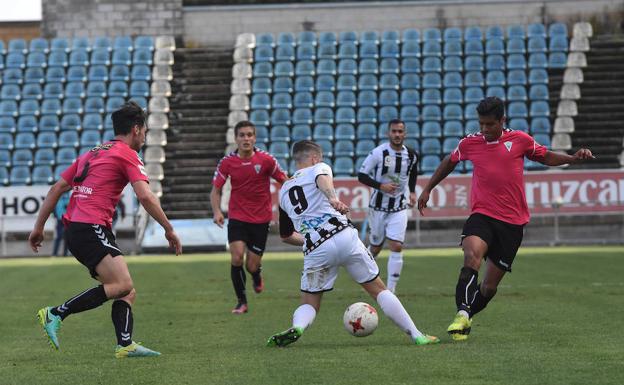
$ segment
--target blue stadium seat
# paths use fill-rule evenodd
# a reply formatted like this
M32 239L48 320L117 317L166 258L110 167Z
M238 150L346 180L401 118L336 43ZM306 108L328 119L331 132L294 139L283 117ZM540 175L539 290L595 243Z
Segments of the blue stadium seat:
M499 98L504 101L506 100L506 94L505 89L501 86L489 86L486 91L486 97L495 96ZM503 77L503 81L504 83L504 79Z
M38 125L37 118L32 115L24 115L18 117L17 124L17 131L18 133L22 132L35 133L38 131Z
M424 89L431 88L435 88L440 89L442 86L442 80L440 74L436 73L426 73L423 77L423 81L422 86Z
M105 82L109 80L107 67L103 66L91 66L88 71L88 76L87 74L88 81L100 81Z
M376 76L371 74L368 74L360 76L357 84L357 88L360 90L371 90L375 91L379 88L379 83ZM348 75L342 75L345 76L350 76ZM389 75L385 75L383 76L387 76Z
M362 107L358 109L357 115L357 119L358 123L371 123L375 124L378 122L377 117L377 113L374 107Z
M99 131L90 130L86 130L82 132L80 139L80 145L83 146L94 147L101 144L101 137Z
M529 128L528 121L524 118L519 117L517 118L510 119L509 123L509 127L510 129L519 131L528 132Z
M464 135L464 129L462 125L461 121L446 121L444 124L443 128L442 133L444 137L460 137Z
M379 95L379 105L383 107L384 106L391 106L398 107L400 103L399 102L399 95L397 91L393 90L382 90Z
M102 48L96 49L98 48L92 50L91 56L90 65L96 65L109 66L111 65L110 56L110 52L108 49Z
M509 25L507 29L507 35L508 39L525 39L526 37L524 26L520 25Z
M507 90L507 100L511 102L518 101L525 102L528 100L528 96L525 87L521 85L512 85L514 86L510 86Z
M16 150L25 149L30 150L36 148L36 140L33 132L19 132L19 128L17 135L16 133L14 145Z
M29 99L38 100L42 99L43 96L43 92L40 84L25 84L22 90L22 98L25 99Z
M334 76L337 74L337 70L335 60L323 59L318 61L316 70L316 74L319 75L329 75Z
M548 67L551 68L561 69L565 69L567 64L567 57L565 52L551 52L549 55L548 63Z
M357 157L358 156L365 156L369 154L376 146L374 141L370 140L358 140L355 151Z
M532 23L534 24L529 24L527 28L527 36L530 38L538 37L542 37L545 38L546 36L546 29L544 25L545 24L537 23Z
M148 83L144 81L136 81L136 80L131 82L129 92L130 97L146 97L146 98L150 96L150 87Z
M526 103L522 102L511 102L508 107L507 116L512 119L515 118L522 118L526 119L528 116L528 112L527 108Z
M85 67L89 65L90 65L89 56L89 55L86 49L77 49L79 50L74 50L70 53L69 60L69 65L72 66L81 66ZM56 59L60 59L60 56L59 58ZM66 58L65 61L67 61Z
M295 91L298 92L312 92L315 90L315 86L313 78L310 76L301 76L296 78L295 83Z
M381 58L391 58L396 59L400 58L400 54L401 52L398 43L394 42L384 42L381 46Z
M550 121L547 117L536 117L531 120L530 129L530 133L535 133L550 134L550 133L552 129Z
M421 103L424 105L428 105L433 104L440 105L442 102L442 95L440 89L435 88L437 89L427 89L423 90L421 99Z
M274 126L284 125L288 126L292 124L292 118L289 109L274 109L271 113L271 124Z
M22 115L28 115L39 116L41 112L38 101L36 100L22 100L19 105L19 114Z
M379 72L379 67L376 59L363 59L360 61L359 68L359 73L362 74L372 74L377 75Z
M545 53L533 53L529 55L529 59L528 64L529 68L540 68L544 69L548 68L548 60Z
M144 97L133 97L132 96L131 101L136 102L138 106L143 109L146 110L148 109L148 103L146 98Z
M94 38L92 48L94 51L98 49L104 49L108 51L112 51L112 44L110 38L101 36Z
M1 117L0 118L0 133L9 133L11 134L16 132L16 125L15 121L13 117L3 116Z
M252 93L272 93L273 89L270 78L255 78L252 82Z
M256 34L256 42L257 46L262 46L266 45L271 46L275 46L275 41L274 36L270 33L259 33L261 34Z
M278 109L293 109L293 103L291 95L288 93L279 93L273 93L272 101L268 104L268 108L265 103L265 105L259 108L263 109L267 109L271 108ZM259 94L262 95L266 95L268 98L268 94Z
M334 131L333 127L329 124L315 124L313 131L313 139L316 141L330 141L334 140Z
M532 118L535 117L547 117L550 115L549 106L548 102L544 101L531 101L530 105L530 109L529 113Z
M442 56L442 48L440 43L435 41L425 41L423 44L422 51L422 55L425 57L431 56L435 56L439 57Z
M484 55L484 48L482 42L479 40L470 40L465 42L465 55L482 56Z
M381 124L386 124L390 121L399 117L399 113L396 107L392 106L384 106L379 109L378 115L378 119Z
M486 97L485 96L483 90L481 87L469 87L465 89L464 98L464 102L467 103L477 103Z
M358 102L354 92L352 91L339 91L336 98L336 106L339 107L350 107L355 108L358 104Z
M104 99L100 97L91 96L86 98L84 107L85 111L83 112L88 113L94 113L103 114L105 111L105 106Z
M0 55L5 55L7 54L7 50L4 41L0 39Z
M151 36L138 36L135 38L134 45L134 49L149 49L150 51L154 51L155 49L155 45L154 38Z
M337 157L353 157L355 153L355 150L354 145L352 141L344 140L337 140L334 146L334 156Z
M448 72L444 74L443 82L443 86L446 88L455 88L453 87L461 88L463 85L463 80L461 74L458 72Z
M446 41L444 42L443 51L444 56L461 56L463 53L462 46L462 42L458 40L449 40L451 41Z
M358 66L356 61L352 59L342 59L344 60L340 60L338 66L337 73L341 75L348 74L353 75L357 75L358 71Z
M68 68L67 77L67 81L75 81L86 82L88 78L87 73L86 67L80 66L72 66ZM93 72L94 77L101 77L107 80L108 76L105 70L102 72L98 66L98 69L94 69ZM97 81L94 79L88 79L91 81ZM49 78L47 82L50 82Z
M304 140L311 140L312 138L312 133L310 125L295 125L292 130L291 136L293 142Z
M277 158L288 159L290 158L290 152L289 148L288 143L284 142L272 142L269 146L269 151L271 154Z
M131 74L127 66L119 65L112 65L110 72L110 81L121 81L128 82L132 77L132 80L140 80L149 81L151 77L149 67L141 65L137 65L133 66ZM134 74L141 68L146 70L144 74L145 76L139 76L139 74Z
M134 48L133 39L129 36L117 36L114 40L112 46L113 50L119 50L132 51Z
M405 138L404 144L406 147L414 151L419 152L420 152L420 145L418 140L414 138L407 138L406 140Z
M323 107L321 108L316 108L314 114L314 123L317 124L333 124L335 123L333 110L330 108Z
M439 73L442 71L442 63L439 57L425 57L422 63L422 71L426 73L430 72L434 72Z
M358 52L357 45L354 43L350 42L346 42L340 44L337 57L339 59L354 59L354 60L358 59Z
M133 62L133 58L131 53L127 50L114 50L111 61L113 65L123 65L130 66ZM149 60L144 61L139 55L138 60L139 61L135 60L135 64L139 64L142 60L144 62L140 64L146 64L151 65L152 63L151 55L152 57L151 51L147 50L138 50L134 52L135 58L138 52L147 53Z
M272 49L268 49L266 53L262 53L263 56L261 61L271 61L275 60L280 61L294 61L296 57L295 54L295 48L289 45L281 45L283 46L278 46L275 52L275 57L273 58L272 54ZM272 55L269 57L263 55ZM261 47L257 47L257 49Z
M34 160L33 155L30 148L34 147L34 137L32 137L33 142L32 145L33 147L23 148L25 147L19 148L17 146L17 137L16 140L16 150L13 151L12 156L11 162L13 167L18 166L26 166L30 167L34 164ZM33 134L28 134L31 135Z
M84 112L82 103L80 99L81 98L67 98L63 100L62 108L63 114L81 114Z
M253 68L253 76L254 78L263 77L267 77L272 78L274 75L272 62L255 62Z
M562 23L554 23L549 26L548 31L548 36L552 38L556 36L568 36L568 32L566 24Z
M17 117L18 115L18 106L16 102L17 101L9 100L4 100L0 101L0 116L4 116Z
M448 56L444 58L443 66L443 70L446 72L459 72L463 71L463 62L460 56Z
M267 127L265 126L256 126L256 137L257 143L261 143L264 144L269 142L269 132ZM105 137L104 139L103 137L104 141L106 141ZM106 130L105 133L106 135Z
M254 125L259 126L269 126L270 124L270 117L268 111L264 110L253 110L255 111L251 111L249 115L249 119Z
M50 51L53 52L60 52L69 53L71 50L70 42L69 39L61 37L57 37L52 39L50 45Z
M444 104L462 104L463 102L463 96L462 92L460 88L445 88L444 90L442 99Z
M101 131L104 127L102 119L101 114L95 113L88 113L83 117L82 124L82 128L85 130L94 130Z
M358 140L376 140L377 138L377 129L375 125L370 123L362 123L358 125L357 130L357 136Z
M31 185L32 181L29 168L28 166L19 166L11 168L9 179L9 184L13 186L20 186Z
M59 67L49 67L46 72L46 82L59 82L64 83L66 80L65 74L65 70L63 68Z
M472 134L480 131L480 127L479 122L478 120L467 120L465 124L464 130L466 135Z
M444 106L443 113L443 118L445 121L448 120L462 120L463 118L462 109L460 105L458 104L449 104Z
M275 59L272 46L267 45L260 45L255 48L254 53L254 63L267 62L273 62Z
M400 88L403 89L417 89L421 88L421 84L420 77L418 74L405 74L401 76L400 84Z
M296 92L294 96L293 104L295 108L313 108L314 104L314 99L311 92ZM295 83L295 87L296 89L296 85Z
M41 114L44 115L50 115L57 116L61 114L62 112L62 108L60 100L51 98L49 99L47 98L42 101L41 108Z
M44 53L40 52L32 52L28 54L26 62L26 66L28 67L39 68L43 68L47 67L47 61L46 56Z
M326 44L337 45L337 37L335 33L333 32L321 32L319 35L319 44ZM355 39L357 40L357 36Z
M449 27L444 29L443 34L443 40L446 41L454 40L457 41L462 41L463 39L463 34L461 29L456 27Z
M331 159L333 156L333 146L331 142L327 140L320 140L316 142L321 146L321 147L323 154L324 158L323 162L331 166Z
M404 43L408 41L413 41L420 42L421 38L420 35L420 31L417 29L412 29L407 29L403 31L402 38L402 42Z
M422 38L422 40L425 42L429 41L440 42L442 41L442 33L440 29L438 28L428 28L423 31Z
M527 66L527 64L524 55L518 54L510 54L507 58L507 68L510 70L525 70Z
M38 150L36 150L34 157L34 165L46 165L51 166L55 165L56 161L56 157L54 149L57 145L56 138L55 134L49 132L44 134L52 135L44 140L52 140L55 142L44 142L45 146L38 146ZM37 139L39 144L40 135Z
M275 125L271 128L270 135L270 140L273 142L290 142L291 135L288 127L284 125Z
M275 63L274 71L274 75L277 77L290 77L294 76L294 66L292 62L288 61L280 61Z
M86 96L86 92L85 87L83 82L68 82L65 88L65 97L68 98L83 98Z
M406 89L401 91L400 102L401 105L410 105L414 106L420 104L420 94L418 90L410 89Z
M426 138L422 140L421 145L421 151L423 155L437 155L441 153L442 149L442 147L439 139L435 138Z
M293 80L289 77L276 77L273 82L273 92L279 92L292 93L294 89Z
M313 115L311 110L306 108L298 108L293 111L292 116L293 124L304 124L311 125L313 122ZM317 109L317 111L322 110L322 112L319 112L319 120L323 116L323 112L332 111L326 108L324 109ZM332 113L332 119L333 117L333 111Z
M507 54L523 54L523 56L526 52L525 41L522 39L514 38L510 38L507 42Z
M413 74L420 73L421 69L421 64L419 59L417 58L403 58L401 62L401 72L404 74Z
M464 38L466 41L475 40L481 41L483 38L482 32L480 28L481 27L474 26L470 26L472 27L466 27L465 31L464 32Z
M529 99L534 100L541 100L548 101L549 97L549 91L547 86L543 84L533 84L535 85L531 85L529 92Z
M464 107L464 119L469 120L478 120L478 114L476 110L478 104L476 103L466 103Z
M53 172L51 166L45 165L38 165L33 168L32 175L32 183L35 185L46 185L54 183L54 177Z
M485 84L482 73L479 71L470 71L465 73L464 82L464 86L467 87L483 87ZM489 76L489 71L488 74Z
M379 86L381 90L397 90L400 88L400 84L399 77L395 74L382 74L379 80ZM375 86L372 84L360 83L366 86L365 90L366 89L371 89Z
M445 154L449 154L454 151L457 147L459 143L460 139L459 137L448 137L443 140L442 149L442 153Z
M28 53L28 49L26 41L24 39L18 38L20 39L13 39L9 40L8 45L8 53L19 53L24 54L24 55Z
M375 59L379 59L379 50L377 44L370 42L362 42L359 47L359 58L362 59L368 59L366 58Z
M287 45L296 46L296 40L295 35L289 32L280 32L277 38L277 45Z
M533 38L529 38L527 51L530 53L545 53L548 51L548 47L547 47L545 38L541 37L531 37Z
M54 51L56 52L51 52L47 59L47 66L52 67L59 67L66 68L69 64L66 53L62 51ZM29 56L29 67L46 67L45 63L39 63L39 65L30 65L31 64L36 64L34 60L41 60L41 58L33 58L31 63L31 57Z
M301 45L306 44L316 45L317 43L317 37L315 32L311 31L303 31L298 34L297 41L297 45Z
M79 114L66 114L62 116L60 123L60 127L61 131L78 131L82 128L81 124L82 124Z
M400 115L400 119L406 122L414 122L419 120L420 116L420 112L417 106L405 106L405 105L401 107Z
M4 132L0 133L0 150L12 150L14 147L14 141L13 136L9 133Z
M507 79L507 83L509 86L514 85L526 85L527 81L526 75L525 71L521 70L510 70L512 71L508 71Z
M43 68L27 68L24 72L24 83L29 84L44 84L45 82L45 76Z
M336 90L336 84L335 79L333 76L329 75L321 75L317 77L316 84L316 90L319 91L326 91L335 92Z
M46 83L43 90L43 97L46 98L52 98L59 99L63 98L64 94L63 86L62 83Z
M296 49L296 60L316 60L316 46L312 44L308 43L303 43L299 45L298 45ZM282 59L276 58L280 61ZM278 47L278 51L279 53L279 49Z
M26 67L26 60L24 54L20 53L17 53L13 52L15 53L10 53L6 56L5 63L5 68L10 69L22 69Z
M417 41L405 41L402 45L401 52L401 56L403 59L410 58L418 58L421 56L420 43Z
M79 145L79 138L77 130L70 130L68 131L61 131L59 135L59 149L57 152L56 164L64 163L72 163L76 156L75 150Z
M378 105L377 94L375 91L368 90L364 90L366 91L360 91L358 95L357 102L357 106L360 107L377 107Z
M91 43L90 43L88 38L86 37L74 37L72 41L72 51L78 49L85 49L90 51L91 49Z
M318 45L317 51L317 55L316 55L319 60L322 59L335 60L337 56L337 49L335 44L327 43L322 43Z
M335 161L333 167L335 176L340 177L347 177L353 175L355 172L353 161L350 157L338 157Z
M379 68L381 74L394 74L398 75L401 72L399 62L397 59L390 58L386 58L381 61Z
M9 185L9 174L8 169L4 166L2 166L2 161L0 158L0 185L7 186Z
M363 31L360 35L360 36L359 40L360 44L367 43L379 44L380 40L379 34L377 31L373 31L369 30L370 31Z
M548 84L549 80L547 71L543 69L531 69L529 72L529 78L528 80L530 84Z
M486 42L486 48L485 50L487 55L502 55L506 54L504 41L502 39L498 39L492 38L494 39L488 39Z
M421 131L421 137L426 138L440 138L442 135L442 129L439 122L435 121L425 121L422 126Z
M399 31L397 30L387 30L382 32L381 41L382 43L387 42L393 42L399 44L401 41L401 35Z
M12 100L19 101L21 98L21 91L19 86L15 84L9 84L2 86L0 93L0 98L3 100Z
M488 40L493 38L502 39L504 38L505 34L503 29L501 26L495 25L497 26L491 26L487 28L486 33L486 37Z

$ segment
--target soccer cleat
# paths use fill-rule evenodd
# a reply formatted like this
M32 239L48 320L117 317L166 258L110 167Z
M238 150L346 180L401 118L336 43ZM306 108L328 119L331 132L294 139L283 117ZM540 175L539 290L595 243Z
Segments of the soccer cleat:
M304 329L298 327L294 327L282 332L271 336L267 342L267 346L271 346L284 347L296 341L300 338L303 333Z
M447 329L448 334L456 341L462 341L467 339L471 329L472 320L467 317L463 315L458 313L455 317L453 321Z
M150 357L159 356L162 354L161 353L150 349L143 346L139 343L133 342L129 345L124 347L119 345L116 346L115 351L115 357L118 358Z
M55 315L50 312L51 307L44 307L37 312L37 317L45 332L52 347L58 350L59 346L57 332L61 329L62 321L60 317Z
M427 335L423 335L415 338L414 341L416 345L423 345L436 344L440 342L439 338L434 336Z
M243 314L248 312L248 305L245 303L238 303L235 308L231 311L233 315L234 314Z
M261 277L258 285L256 285L254 281L253 286L254 292L258 294L262 292L264 288L264 281L262 277Z

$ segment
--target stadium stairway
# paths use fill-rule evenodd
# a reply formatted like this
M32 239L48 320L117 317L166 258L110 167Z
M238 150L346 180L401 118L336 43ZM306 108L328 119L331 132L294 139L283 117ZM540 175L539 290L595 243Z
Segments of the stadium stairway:
M167 134L166 159L164 170L162 205L167 215L173 219L207 218L212 216L209 199L212 177L218 161L223 155L223 150L226 146L225 139L230 91L232 60L232 47L208 47L199 49L182 48L176 50L173 71L171 110L169 115L170 127Z
M587 67L583 69L584 81L581 85L581 98L578 102L578 114L575 118L575 132L571 134L573 150L583 147L589 147L598 158L594 162L571 166L571 168L620 168L618 157L622 150L622 141L624 137L624 69L624 38L610 36L597 36L591 39L591 49L587 54Z

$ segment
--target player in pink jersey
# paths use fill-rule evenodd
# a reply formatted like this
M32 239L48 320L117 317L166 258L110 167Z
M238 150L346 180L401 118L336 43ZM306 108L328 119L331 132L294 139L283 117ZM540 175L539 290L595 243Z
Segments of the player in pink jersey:
M511 272L511 266L522 241L524 225L529 222L529 214L524 188L523 173L524 157L552 167L595 158L589 149L580 149L573 155L553 152L538 143L525 132L505 129L504 102L496 97L488 97L480 102L477 108L481 132L464 137L453 152L444 158L418 199L418 208L422 216L434 187L454 170L459 161L470 160L474 166L471 190L471 214L463 228L461 240L464 256L464 265L461 270L456 288L457 313L447 332L457 341L466 340L471 329L472 317L485 308L496 293L499 284L506 272ZM479 269L484 258L488 260L481 284L477 283Z
M135 300L135 291L131 275L111 229L112 216L123 189L130 181L139 201L146 210L165 230L165 237L178 256L182 251L181 243L158 200L149 189L148 179L138 152L145 143L146 125L146 115L139 105L129 101L112 114L115 139L96 147L80 157L61 174L61 178L50 189L42 205L33 230L29 237L29 243L33 251L38 252L44 238L43 233L45 223L60 197L65 192L72 190L71 200L63 218L66 228L66 238L69 249L77 260L87 267L92 277L100 281L101 285L84 291L56 307L45 307L39 310L38 317L53 347L59 350L58 333L63 319L70 315L98 307L110 299L114 299L111 314L118 342L115 352L116 358L150 356L161 355L132 341L133 319L131 307Z
M213 187L210 198L215 223L222 227L224 223L224 216L220 207L223 186L229 177L231 184L231 189L228 213L228 239L231 256L231 278L238 301L231 313L242 314L248 311L247 299L245 291L246 274L243 268L244 258L246 252L246 269L252 276L254 292L259 293L265 288L261 273L261 260L266 244L270 222L272 218L272 207L270 189L270 178L282 183L288 178L286 174L280 167L276 159L268 153L255 148L256 134L254 123L247 121L240 121L234 128L237 150L223 157L218 165L213 178Z

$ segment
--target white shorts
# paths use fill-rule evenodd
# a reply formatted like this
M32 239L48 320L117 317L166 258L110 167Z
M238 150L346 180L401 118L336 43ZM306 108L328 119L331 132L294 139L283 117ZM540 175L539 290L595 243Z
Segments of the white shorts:
M396 241L403 243L405 238L405 234L408 220L407 215L407 210L403 210L395 212L388 212L375 210L370 207L368 216L369 234L369 241L371 245L376 246L382 245L385 239Z
M374 280L379 274L379 269L371 254L359 238L357 230L349 227L336 234L308 254L304 256L304 266L301 278L301 292L317 293L332 290L338 274L338 268L343 265L351 277L358 283L364 283Z

